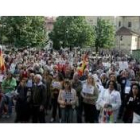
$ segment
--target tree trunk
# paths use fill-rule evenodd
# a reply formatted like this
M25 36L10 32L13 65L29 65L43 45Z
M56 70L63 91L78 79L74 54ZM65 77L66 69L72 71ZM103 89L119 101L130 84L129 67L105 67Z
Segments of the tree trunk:
M72 47L70 45L70 51L72 51Z
M96 55L98 52L98 46L96 46Z

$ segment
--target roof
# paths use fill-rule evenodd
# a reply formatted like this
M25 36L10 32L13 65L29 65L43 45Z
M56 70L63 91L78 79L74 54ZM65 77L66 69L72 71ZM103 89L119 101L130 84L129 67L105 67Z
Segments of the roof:
M125 27L121 27L120 30L119 28L117 32L116 30L116 35L135 35L139 36L140 34L137 33Z

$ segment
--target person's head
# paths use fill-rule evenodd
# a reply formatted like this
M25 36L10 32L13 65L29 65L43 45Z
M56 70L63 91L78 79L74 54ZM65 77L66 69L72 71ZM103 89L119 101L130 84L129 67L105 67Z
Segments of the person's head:
M84 75L88 76L89 72L88 69L85 69L84 71Z
M102 79L100 80L105 80L107 77L108 76L104 73L102 73L100 77Z
M70 74L71 73L71 69L70 66L67 66L65 72L65 74Z
M95 81L93 76L92 75L88 75L87 82L87 84L95 86Z
M113 74L111 74L109 79L112 81L116 82L117 79L115 75Z
M125 73L125 77L128 78L129 78L130 73L126 70Z
M23 79L20 81L20 85L23 87L25 87L26 83L26 81L27 80Z
M60 81L60 82L64 80L64 78L62 74L60 73L57 74L58 81Z
M54 65L56 66L53 67L54 71L58 71L58 66Z
M132 84L130 92L130 94L137 96L139 95L140 97L140 88L139 84L135 83L136 84Z
M30 73L30 75L29 75L31 79L33 79L35 75L34 73Z
M65 90L71 90L71 84L69 80L65 80L63 84Z
M130 69L132 69L132 64L129 64L128 67Z
M37 84L42 81L42 76L40 74L36 74L34 78L36 84Z
M126 73L125 75L126 71L124 70L123 69L120 73L121 77L126 77Z
M115 66L113 64L111 67L111 71L115 72L113 71L115 71Z
M111 81L111 79L108 84L107 88L112 91L113 90L117 90L117 85L115 81Z
M7 79L12 79L13 75L12 72L8 71L7 74Z

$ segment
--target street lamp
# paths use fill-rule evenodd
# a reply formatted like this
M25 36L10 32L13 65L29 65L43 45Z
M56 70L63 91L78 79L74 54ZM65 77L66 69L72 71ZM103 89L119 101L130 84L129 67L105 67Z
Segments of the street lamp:
M68 33L68 30L66 30L66 41L68 45L67 37Z
M119 37L119 51L121 48L120 47L122 39L123 39L123 36L121 34Z

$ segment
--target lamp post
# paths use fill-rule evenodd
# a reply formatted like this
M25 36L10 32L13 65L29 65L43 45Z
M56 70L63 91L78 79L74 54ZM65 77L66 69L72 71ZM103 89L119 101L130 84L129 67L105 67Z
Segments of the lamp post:
M68 44L67 38L68 32L68 30L66 30L66 43Z
M122 37L124 36L120 35L119 38L119 50L121 49L121 45Z

